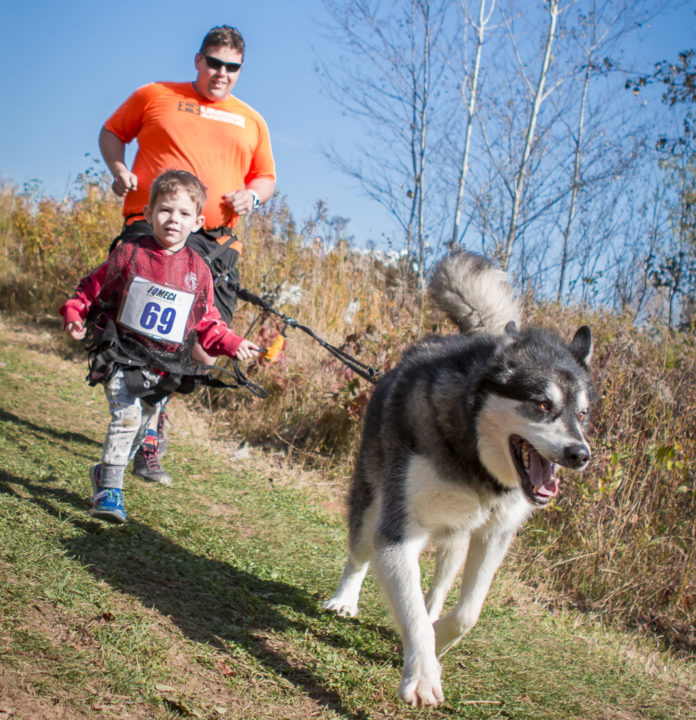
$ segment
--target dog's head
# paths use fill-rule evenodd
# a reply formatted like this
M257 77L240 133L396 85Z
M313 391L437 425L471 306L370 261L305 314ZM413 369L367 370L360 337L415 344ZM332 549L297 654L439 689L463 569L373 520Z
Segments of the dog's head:
M546 330L530 329L519 333L511 326L506 329L506 339L496 357L493 369L486 377L480 389L480 407L477 423L477 439L481 460L488 471L505 487L520 487L528 500L535 506L544 506L560 492L557 465L580 471L588 465L591 453L585 434L593 392L588 370L592 349L592 336L589 326L580 327L569 345Z

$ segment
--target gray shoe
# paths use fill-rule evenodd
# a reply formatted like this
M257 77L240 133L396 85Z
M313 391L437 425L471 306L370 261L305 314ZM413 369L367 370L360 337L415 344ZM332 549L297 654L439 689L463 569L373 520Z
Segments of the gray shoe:
M172 479L162 467L159 460L157 450L145 447L141 447L134 456L133 469L134 474L148 481L158 483L167 486L172 486Z

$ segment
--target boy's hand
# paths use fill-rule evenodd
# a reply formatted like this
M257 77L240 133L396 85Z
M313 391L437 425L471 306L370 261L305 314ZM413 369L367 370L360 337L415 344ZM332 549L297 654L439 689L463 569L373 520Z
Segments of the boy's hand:
M240 360L247 360L257 355L259 351L259 347L247 339L243 339L236 351L234 358Z
M76 340L80 340L84 338L86 333L86 327L84 327L81 321L74 321L66 324L64 328L65 332L69 334L72 339Z

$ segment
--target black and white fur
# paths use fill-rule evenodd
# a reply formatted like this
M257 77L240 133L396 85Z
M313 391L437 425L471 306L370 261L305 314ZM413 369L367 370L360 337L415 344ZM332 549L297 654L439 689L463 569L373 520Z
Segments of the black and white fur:
M516 329L520 312L504 273L480 257L462 251L445 257L434 269L429 288L433 300L458 326L462 334L429 337L407 351L400 364L380 381L369 403L350 493L349 557L335 595L323 605L341 615L356 616L360 589L371 562L386 593L403 638L404 664L399 695L411 705L436 705L443 701L439 658L475 625L493 578L517 530L535 508L546 505L559 491L556 465L582 471L591 457L584 433L592 392L588 371L593 339L589 327L581 326L569 344L544 328ZM436 544L436 563L432 585L424 598L418 557L429 542ZM462 569L461 592L455 606L440 618L449 588Z

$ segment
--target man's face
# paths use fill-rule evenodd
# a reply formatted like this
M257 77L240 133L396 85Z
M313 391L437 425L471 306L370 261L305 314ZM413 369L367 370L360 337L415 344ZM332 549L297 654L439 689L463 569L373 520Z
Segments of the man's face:
M146 219L152 224L155 238L160 246L173 252L177 251L183 247L190 233L194 232L200 228L204 220L198 213L196 205L189 195L182 190L174 194L165 195L156 199L153 207L145 207L144 212Z
M231 92L239 76L242 61L242 57L240 52L229 47L220 45L207 48L204 54L198 53L195 57L195 65L197 72L197 78L195 82L195 87L198 93L210 101L224 100ZM238 65L237 69L227 67L223 64L231 64Z

